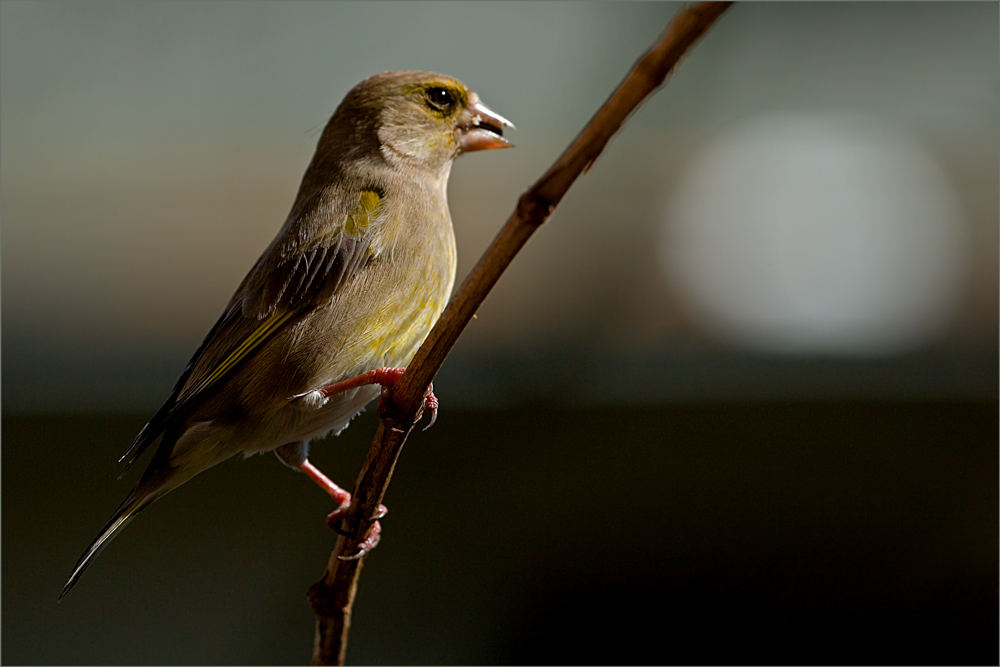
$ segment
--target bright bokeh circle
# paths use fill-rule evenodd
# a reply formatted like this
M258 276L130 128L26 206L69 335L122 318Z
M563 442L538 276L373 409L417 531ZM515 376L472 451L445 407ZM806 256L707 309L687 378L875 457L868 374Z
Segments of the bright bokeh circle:
M664 275L707 332L732 344L775 352L855 355L899 353L935 340L950 326L962 289L968 252L963 212L953 187L928 154L902 130L873 118L848 114L823 113L762 116L729 129L703 147L667 196L660 254Z

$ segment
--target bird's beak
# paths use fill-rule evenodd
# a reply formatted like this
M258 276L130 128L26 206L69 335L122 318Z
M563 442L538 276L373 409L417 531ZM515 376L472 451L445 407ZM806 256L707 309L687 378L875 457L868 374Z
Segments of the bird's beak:
M473 95L470 104L461 114L457 132L458 147L460 152L469 152L510 147L514 145L503 137L503 127L506 126L512 129L516 129L512 123L495 112L481 102Z

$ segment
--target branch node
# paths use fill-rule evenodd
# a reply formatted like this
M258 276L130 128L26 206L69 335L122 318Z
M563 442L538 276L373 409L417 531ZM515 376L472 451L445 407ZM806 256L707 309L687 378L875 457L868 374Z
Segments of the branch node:
M539 195L536 188L532 189L522 194L518 201L515 214L518 220L529 223L537 227L544 223L551 214L554 209L556 204L544 197Z
M380 420L389 430L400 433L404 433L408 430L407 423L411 427L416 424L420 417L420 413L418 412L412 423L405 409L396 402L391 389L384 389L377 406L377 414Z
M307 598L312 609L317 616L331 618L345 615L346 611L339 608L334 599L333 593L326 584L325 578L311 585L307 594Z

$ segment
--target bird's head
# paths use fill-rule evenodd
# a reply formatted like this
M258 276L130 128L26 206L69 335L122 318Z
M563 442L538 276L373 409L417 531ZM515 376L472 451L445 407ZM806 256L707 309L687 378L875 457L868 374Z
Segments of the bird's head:
M347 95L335 113L324 135L331 131L337 134L337 143L342 146L350 144L363 151L377 150L383 159L394 166L415 168L445 175L452 160L460 153L507 147L513 145L503 137L504 128L514 125L482 103L477 95L457 79L444 75L418 71L393 71L375 75L357 84Z

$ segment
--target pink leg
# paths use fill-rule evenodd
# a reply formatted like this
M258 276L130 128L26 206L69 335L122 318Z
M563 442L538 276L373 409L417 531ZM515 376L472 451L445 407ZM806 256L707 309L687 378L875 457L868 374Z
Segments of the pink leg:
M328 525L339 532L339 525L346 513L351 501L351 494L336 484L310 462L306 460L299 466L300 470L331 496L338 506L335 510L328 515L326 520ZM344 559L356 559L366 554L378 544L380 538L381 528L380 524L377 520L387 515L387 509L384 505L380 505L375 516L376 520L367 536L356 553Z
M336 383L321 388L317 391L326 398L349 389L372 384L377 384L382 386L384 390L391 388L402 376L406 369L402 367L382 367ZM439 404L437 397L433 394L433 385L430 385L424 399L424 408L430 412L430 420L424 430L430 428L436 421Z
M381 367L321 388L317 391L326 399L340 392L366 385L377 384L382 386L384 395L402 376L406 369L401 367ZM339 532L339 525L350 505L351 498L350 493L339 487L307 460L299 468L329 494L338 504L338 508L328 515L326 523ZM386 515L387 511L384 505L380 505L376 513L375 520L368 534L355 554L340 557L346 560L352 560L362 557L377 545L380 539L381 526L378 520ZM428 388L424 398L424 406L430 413L430 420L425 430L435 423L439 404L431 384Z
M351 498L351 494L336 484L310 462L306 460L298 468L304 473L326 492L330 495L340 508L345 509L349 506Z

